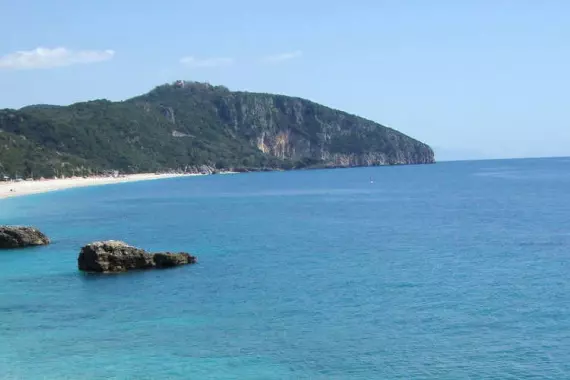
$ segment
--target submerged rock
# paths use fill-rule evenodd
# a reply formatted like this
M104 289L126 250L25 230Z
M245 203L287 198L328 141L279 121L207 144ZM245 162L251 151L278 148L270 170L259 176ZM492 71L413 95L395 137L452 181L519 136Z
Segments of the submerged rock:
M165 268L188 264L192 264L196 262L196 258L188 253L151 253L139 248L131 246L124 242L111 240L91 243L83 247L80 252L78 259L78 268L83 271L90 272L110 273L115 272L124 272L129 270L138 269Z
M0 249L21 248L35 246L47 245L50 243L50 239L36 228L23 226L0 226Z

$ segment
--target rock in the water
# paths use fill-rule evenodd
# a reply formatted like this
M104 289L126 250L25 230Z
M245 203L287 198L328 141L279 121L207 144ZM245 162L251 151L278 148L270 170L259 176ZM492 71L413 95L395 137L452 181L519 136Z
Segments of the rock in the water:
M78 266L80 270L91 272L121 272L133 269L139 269L152 268L154 265L151 255L141 249L129 245L120 241L104 241L102 242L95 242L87 245L82 248L78 258Z
M11 248L22 248L32 246L48 245L50 241L48 237L37 229L32 227L18 226L0 226L0 248L10 249Z
M111 240L111 241L94 242L83 247L80 252L78 259L78 266L80 270L88 272L100 272L104 273L115 272L123 272L136 269L164 268L195 263L197 258L186 253L151 253L139 248L131 246L124 242Z
M153 257L156 268L165 268L188 264L192 264L196 263L196 258L187 253L182 252L178 253L170 253L154 253Z

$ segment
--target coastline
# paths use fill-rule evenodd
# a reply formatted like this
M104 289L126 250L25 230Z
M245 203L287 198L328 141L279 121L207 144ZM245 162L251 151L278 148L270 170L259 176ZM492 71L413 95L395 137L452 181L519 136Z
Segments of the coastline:
M0 182L0 200L9 198L55 191L73 188L114 184L150 180L155 180L178 177L195 176L199 176L203 174L165 174L144 173L140 174L125 175L120 177L77 177L61 179L52 179L14 182Z
M209 175L214 173L170 173L166 174L148 173L139 173L137 174L122 175L118 177L106 176L82 177L75 177L59 179L25 180L17 182L13 181L4 182L0 181L0 201L4 199L67 189L83 187L105 185L151 180L155 180L171 178ZM400 164L372 165L344 166L315 166L309 167L288 169L276 168L260 168L241 170L237 169L225 170L215 173L219 175L237 174L253 172L273 172L305 170L349 169L363 167L402 166L410 166L435 164L436 162L430 163Z

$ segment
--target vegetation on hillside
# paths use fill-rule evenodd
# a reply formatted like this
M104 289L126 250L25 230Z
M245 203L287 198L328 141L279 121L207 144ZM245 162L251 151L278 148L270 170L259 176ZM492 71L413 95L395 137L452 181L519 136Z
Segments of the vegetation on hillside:
M198 83L185 83L159 86L147 94L120 102L97 100L62 106L37 105L25 107L19 110L0 110L0 174L25 176L86 175L113 169L127 173L172 170L195 170L203 164L221 169L240 168L256 169L299 168L310 166L335 166L334 160L347 155L380 154L385 163L427 163L433 161L433 153L429 147L394 130L366 120L301 99L275 95L233 92L224 87Z

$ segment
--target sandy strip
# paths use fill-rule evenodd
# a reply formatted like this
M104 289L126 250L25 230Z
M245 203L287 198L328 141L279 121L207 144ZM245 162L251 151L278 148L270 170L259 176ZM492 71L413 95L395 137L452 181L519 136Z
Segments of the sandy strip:
M102 185L149 180L153 180L184 176L193 176L201 174L160 174L148 173L146 174L134 174L116 178L112 177L94 177L84 178L80 177L61 179L55 179L13 182L0 182L0 199L11 197L35 194L71 188Z

